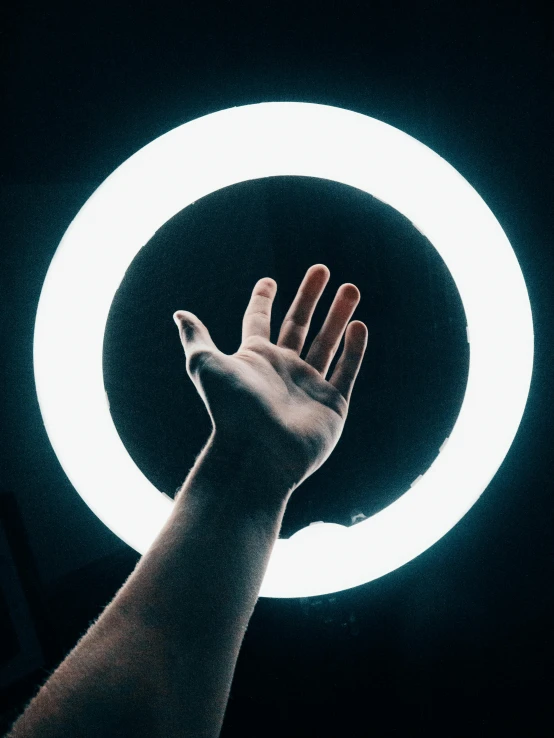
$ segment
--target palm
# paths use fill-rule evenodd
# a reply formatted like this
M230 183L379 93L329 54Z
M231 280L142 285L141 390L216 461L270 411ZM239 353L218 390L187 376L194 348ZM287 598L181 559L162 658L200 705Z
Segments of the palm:
M315 307L329 279L329 270L323 265L315 265L309 269L285 318L276 345L270 342L271 309L277 285L272 279L258 280L243 319L242 344L234 355L225 355L217 349L204 326L188 335L185 327L180 331L187 356L187 369L205 403L217 433L237 439L289 464L300 477L297 484L322 465L338 442L346 419L352 389L366 347L367 329L363 323L355 320L346 330L344 350L329 381L325 377L352 314L361 298L355 285L342 285L338 292L321 329L303 360L300 356Z
M276 346L259 337L246 340L236 354L229 356L220 353L211 355L210 366L204 365L201 379L215 427L238 436L249 433L252 426L264 431L266 443L272 448L279 448L288 437L290 453L294 450L304 458L315 457L319 466L325 461L339 440L348 410L346 399L310 365L305 362L293 351Z

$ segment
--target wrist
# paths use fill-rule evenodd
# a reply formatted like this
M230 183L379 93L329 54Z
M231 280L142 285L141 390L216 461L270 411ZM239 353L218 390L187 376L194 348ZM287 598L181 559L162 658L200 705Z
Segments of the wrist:
M182 488L187 488L187 498L192 492L197 499L208 502L212 510L216 509L227 515L267 518L272 521L277 518L281 519L294 485L288 481L284 473L273 465L251 446L243 443L238 444L220 437L213 431L197 460L191 472L195 477L197 483L191 487L186 481Z

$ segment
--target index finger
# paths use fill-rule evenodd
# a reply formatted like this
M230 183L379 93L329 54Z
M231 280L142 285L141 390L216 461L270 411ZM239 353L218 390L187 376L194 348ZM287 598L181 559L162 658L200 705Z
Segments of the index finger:
M277 282L271 278L263 278L258 281L254 287L251 298L244 315L242 327L242 342L252 336L261 336L270 341L270 335L271 313L273 301L277 290Z

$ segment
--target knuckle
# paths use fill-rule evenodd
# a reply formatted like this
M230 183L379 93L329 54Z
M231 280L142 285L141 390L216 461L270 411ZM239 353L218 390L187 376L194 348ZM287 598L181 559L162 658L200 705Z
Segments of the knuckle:
M308 325L310 321L308 317L301 315L297 314L293 314L286 317L284 323L292 323L295 327L304 328Z
M209 360L211 355L210 351L205 349L201 349L193 352L187 357L187 366L189 373L196 374L202 371L206 364Z
M266 351L270 345L269 341L262 336L258 335L253 335L246 338L242 345L244 347L252 349L259 351Z
M319 353L327 353L331 352L335 350L337 345L337 341L331 336L323 334L319 334L314 340L314 345Z
M267 317L269 313L268 312L267 308L253 308L247 311L247 317L250 317L258 315L262 315L263 317Z
M344 415L348 412L349 402L339 389L331 385L332 389L332 399L335 405L335 409L339 414Z

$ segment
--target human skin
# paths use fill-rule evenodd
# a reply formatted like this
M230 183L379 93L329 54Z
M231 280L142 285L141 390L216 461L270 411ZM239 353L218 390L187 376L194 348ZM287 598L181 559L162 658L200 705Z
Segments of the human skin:
M105 736L216 738L220 733L240 647L260 589L289 498L295 489L324 463L338 443L347 415L352 391L367 345L367 327L360 321L349 321L360 299L359 289L349 283L340 286L323 325L303 360L300 356L314 310L331 274L325 265L317 264L309 268L282 325L276 345L270 342L271 309L278 284L268 277L257 281L243 319L241 348L233 355L225 355L216 348L205 325L192 313L178 310L174 316L186 357L187 372L203 400L212 421L212 433L179 492L168 521L113 600L43 686L14 725L7 738L83 738ZM344 334L344 348L329 381L325 377Z

